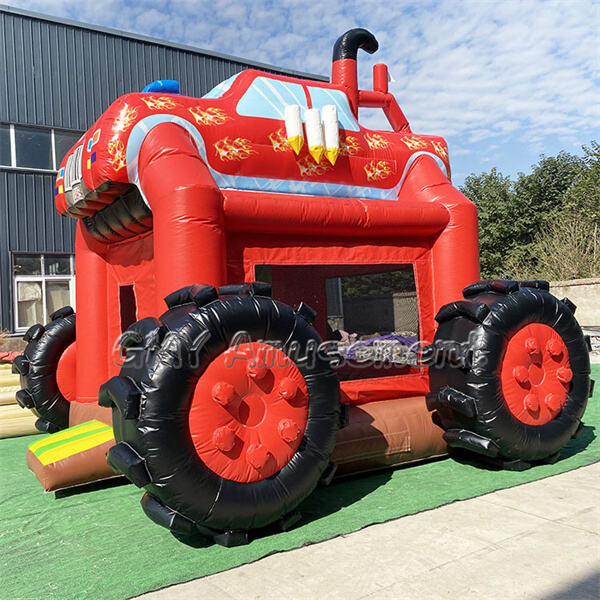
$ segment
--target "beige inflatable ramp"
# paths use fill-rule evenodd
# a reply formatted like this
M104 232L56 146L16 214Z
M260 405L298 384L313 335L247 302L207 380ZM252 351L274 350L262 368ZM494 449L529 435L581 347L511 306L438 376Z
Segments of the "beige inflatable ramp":
M54 491L108 478L118 477L106 463L106 453L115 443L112 426L95 419L50 435L31 444L26 453L27 466L38 478L46 492Z

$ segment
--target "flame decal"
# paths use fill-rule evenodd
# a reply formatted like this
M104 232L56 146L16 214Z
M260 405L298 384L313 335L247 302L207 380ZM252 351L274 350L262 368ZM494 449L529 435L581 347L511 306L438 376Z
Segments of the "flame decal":
M214 147L217 155L221 161L243 160L256 153L252 148L250 140L240 137L236 138L231 141L229 137L226 137L214 143Z
M175 108L177 104L171 97L167 96L151 96L149 97L142 97L142 99L149 109L154 110L160 110L171 109Z
M409 136L401 138L401 140L409 149L413 150L417 150L425 148L427 146L427 142L417 136Z
M444 159L446 159L448 155L447 149L447 146L446 146L441 142L431 141L432 145L437 155Z
M193 116L196 122L196 123L209 126L220 125L233 118L226 114L224 110L215 107L211 107L204 109L199 105L192 108L188 108L188 110Z
M275 152L286 152L292 149L284 133L283 129L279 129L278 131L269 134L269 139Z
M382 160L373 160L363 167L368 181L379 181L387 178L392 172L392 163Z
M108 152L111 157L108 161L109 164L113 166L115 171L118 171L122 168L126 166L126 162L125 147L122 141L118 139L114 139L108 143Z
M125 132L132 124L137 116L137 108L125 105L121 111L113 127L113 131L118 132Z
M301 176L306 176L310 177L319 176L332 169L331 165L325 162L319 163L315 163L313 159L310 155L306 155L301 159L297 161L297 163Z
M358 138L350 135L346 135L344 139L340 139L340 156L351 156L358 153L360 150L360 144Z
M375 133L367 133L365 135L365 139L370 149L382 149L386 148L390 145L390 141L383 136L379 134Z

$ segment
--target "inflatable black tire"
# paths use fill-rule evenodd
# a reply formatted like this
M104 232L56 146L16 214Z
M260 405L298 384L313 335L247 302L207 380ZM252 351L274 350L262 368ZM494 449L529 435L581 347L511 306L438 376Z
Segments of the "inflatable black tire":
M439 326L427 359L430 363L430 391L427 403L435 421L445 429L444 437L450 447L474 453L487 462L506 468L523 469L538 461L545 462L555 460L560 450L578 430L590 391L590 367L588 349L580 327L573 315L574 307L568 300L559 300L550 294L547 282L535 281L487 280L463 289L464 299L444 306L436 316Z
M302 359L309 345L318 345L320 338L310 323L315 314L303 303L295 310L260 294L267 293L263 283L239 286L225 286L218 291L210 286L193 286L172 294L165 299L170 309L158 319L148 318L133 325L124 335L123 342L127 355L120 374L101 386L99 400L101 405L112 407L116 446L109 452L108 460L113 469L126 475L134 484L147 490L142 500L143 509L152 520L181 536L201 533L226 546L248 542L247 531L270 524L288 515L311 493L330 464L340 418L339 381L326 360L316 355L314 361ZM277 340L304 380L308 394L308 416L303 436L292 458L278 472L258 481L242 482L221 476L209 468L196 452L188 420L196 386L208 367L228 348L239 331L247 332L249 340ZM287 352L292 341L297 345L295 352ZM198 349L195 340L204 340ZM205 402L215 402L209 395Z
M57 381L57 371L59 362L64 352L75 340L75 315L71 307L64 307L50 315L51 321L45 326L38 324L31 327L25 334L23 339L28 342L23 354L17 357L13 364L13 372L20 375L21 390L17 392L16 399L21 407L30 409L38 418L35 425L39 431L51 433L67 428L69 424L69 402L60 391Z

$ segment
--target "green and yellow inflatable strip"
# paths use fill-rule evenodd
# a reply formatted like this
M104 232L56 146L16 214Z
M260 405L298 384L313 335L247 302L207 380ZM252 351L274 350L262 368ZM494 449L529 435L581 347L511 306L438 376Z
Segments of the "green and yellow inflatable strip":
M100 445L114 438L112 427L98 420L93 420L56 433L49 436L30 445L29 449L44 466L51 464Z

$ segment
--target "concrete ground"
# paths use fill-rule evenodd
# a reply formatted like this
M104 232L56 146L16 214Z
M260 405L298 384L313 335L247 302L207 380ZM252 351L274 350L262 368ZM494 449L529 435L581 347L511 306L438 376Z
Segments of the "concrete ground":
M212 600L287 599L393 600L400 599L492 599L597 600L600 595L600 463L567 473L370 527L355 533L303 548L270 556L249 565L140 596L144 600L189 600L207 597Z

